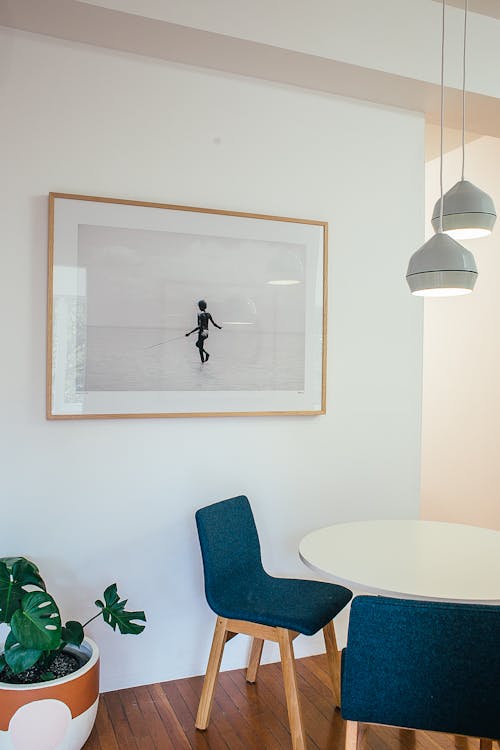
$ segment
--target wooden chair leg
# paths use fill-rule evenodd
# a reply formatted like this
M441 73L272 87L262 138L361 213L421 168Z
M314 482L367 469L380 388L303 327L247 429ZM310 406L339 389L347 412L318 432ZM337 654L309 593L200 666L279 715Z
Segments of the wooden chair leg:
M480 750L492 750L492 740L483 738L480 738Z
M332 689L335 705L336 707L340 708L341 702L341 654L338 649L333 621L330 621L323 629L327 657L330 675L332 682Z
M359 726L358 722L352 721L347 721L346 724L345 747L345 750L357 750L358 734L358 730Z
M289 719L293 750L307 750L306 742L302 716L297 687L297 679L294 656L292 638L292 634L289 630L282 628L276 628L278 636L287 706Z
M218 617L216 622L214 634L204 681L195 723L196 728L202 730L206 729L209 723L217 679L222 658L224 648L228 635L226 618Z
M255 683L256 681L262 653L264 642L264 640L254 637L252 643L249 661L246 676L246 681L249 683Z

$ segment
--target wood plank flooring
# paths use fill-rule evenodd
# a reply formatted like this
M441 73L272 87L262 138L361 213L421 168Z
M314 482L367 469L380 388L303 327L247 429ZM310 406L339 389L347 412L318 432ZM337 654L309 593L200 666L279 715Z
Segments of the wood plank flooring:
M257 683L253 686L246 683L244 670L221 672L217 687L210 725L205 732L196 731L194 724L203 678L197 677L106 693L101 698L96 724L84 750L291 750L291 744L280 664L271 664L260 667ZM326 654L297 660L298 679L309 750L343 750L345 727L339 713L332 708L332 699ZM479 740L434 733L368 726L362 729L359 750L479 750ZM499 750L499 743L493 743L493 750Z

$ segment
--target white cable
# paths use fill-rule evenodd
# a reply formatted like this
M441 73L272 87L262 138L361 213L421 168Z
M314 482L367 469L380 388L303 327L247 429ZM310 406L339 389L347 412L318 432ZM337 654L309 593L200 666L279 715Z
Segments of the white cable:
M445 0L442 0L442 28L441 51L441 102L440 125L440 204L439 227L439 233L443 233L443 148L444 108L444 61L445 39Z
M467 30L468 8L468 0L465 0L464 13L464 24L463 47L463 77L462 100L462 172L461 179L464 180L465 164L465 127L466 111L465 107L466 75L466 61L467 39Z

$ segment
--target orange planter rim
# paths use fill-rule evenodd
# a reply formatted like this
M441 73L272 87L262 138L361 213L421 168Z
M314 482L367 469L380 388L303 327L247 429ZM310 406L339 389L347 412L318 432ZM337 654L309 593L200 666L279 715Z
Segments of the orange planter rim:
M90 654L90 658L84 665L74 672L64 677L53 680L28 684L13 684L0 682L0 690L17 691L30 691L52 687L57 687L80 677L91 670L95 665L99 659L99 650L97 644L91 639L86 637L80 647L76 647Z

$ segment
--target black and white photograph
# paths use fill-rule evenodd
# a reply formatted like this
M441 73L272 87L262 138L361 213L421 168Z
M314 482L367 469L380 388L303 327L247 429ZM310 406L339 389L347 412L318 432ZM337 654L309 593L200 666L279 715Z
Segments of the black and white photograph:
M52 336L51 416L203 415L217 413L321 413L324 400L324 352L326 225L321 223L180 207L125 203L68 196L54 196L49 278L52 282L49 330Z

